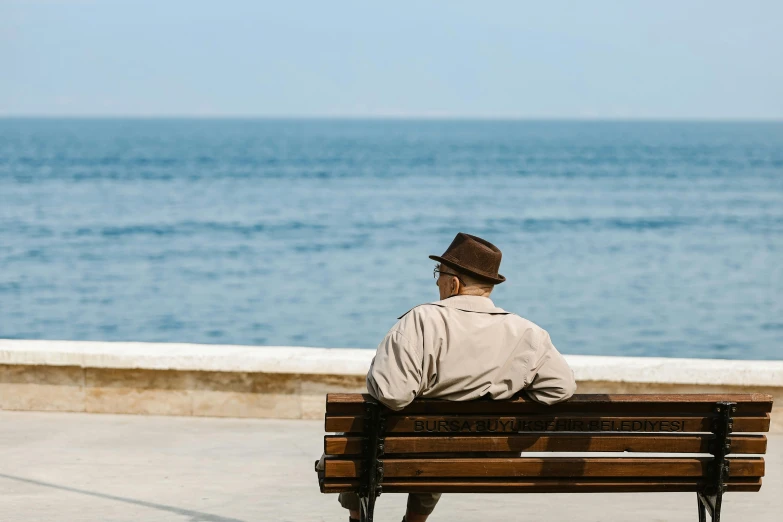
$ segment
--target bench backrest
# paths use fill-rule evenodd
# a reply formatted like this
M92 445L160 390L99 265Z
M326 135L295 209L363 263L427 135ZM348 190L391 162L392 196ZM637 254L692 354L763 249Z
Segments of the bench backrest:
M513 400L457 402L438 400L417 400L398 413L378 405L370 396L358 394L328 394L325 424L326 432L343 432L324 438L325 467L319 482L323 492L362 491L370 487L387 492L578 492L685 491L758 491L761 483L767 439L759 433L769 431L772 397L760 394L626 395L576 395L564 403L547 407L522 397Z

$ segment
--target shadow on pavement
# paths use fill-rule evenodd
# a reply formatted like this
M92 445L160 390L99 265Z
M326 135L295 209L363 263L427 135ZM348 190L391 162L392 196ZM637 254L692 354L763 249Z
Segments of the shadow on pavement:
M41 486L87 495L100 498L133 504L185 516L190 517L190 522L244 522L239 519L210 514L181 508L139 500L123 497L84 490L31 479L24 478L0 473L0 478L4 478Z

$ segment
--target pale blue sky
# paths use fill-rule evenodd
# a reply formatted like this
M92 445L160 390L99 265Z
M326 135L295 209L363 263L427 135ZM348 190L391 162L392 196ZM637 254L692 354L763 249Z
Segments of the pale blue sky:
M0 0L0 116L26 115L131 116L274 116L573 118L783 119L783 1L766 1L534 1L412 2L270 1L14 1Z

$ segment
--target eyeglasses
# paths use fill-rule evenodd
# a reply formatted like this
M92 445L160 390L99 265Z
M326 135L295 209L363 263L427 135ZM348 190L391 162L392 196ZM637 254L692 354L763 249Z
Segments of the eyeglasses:
M449 276L457 277L457 278L463 286L466 286L464 282L457 274L443 271L440 269L440 265L436 265L436 266L433 271L433 276L436 281L436 285L438 279L441 274Z

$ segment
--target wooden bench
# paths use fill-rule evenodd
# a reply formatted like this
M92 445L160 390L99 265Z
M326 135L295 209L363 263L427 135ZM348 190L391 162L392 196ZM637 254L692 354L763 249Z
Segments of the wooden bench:
M328 394L326 403L325 432L343 432L324 436L324 469L318 473L322 493L357 492L360 496L362 521L372 521L376 497L382 492L513 493L697 492L699 521L704 522L708 511L715 522L719 521L723 492L760 490L767 442L766 436L752 433L769 431L772 396L759 394L627 395L575 395L566 402L547 407L522 397L506 401L453 402L440 400L417 400L398 413L379 405L367 394ZM595 456L590 452L610 452L616 454ZM523 456L529 451L546 455Z

